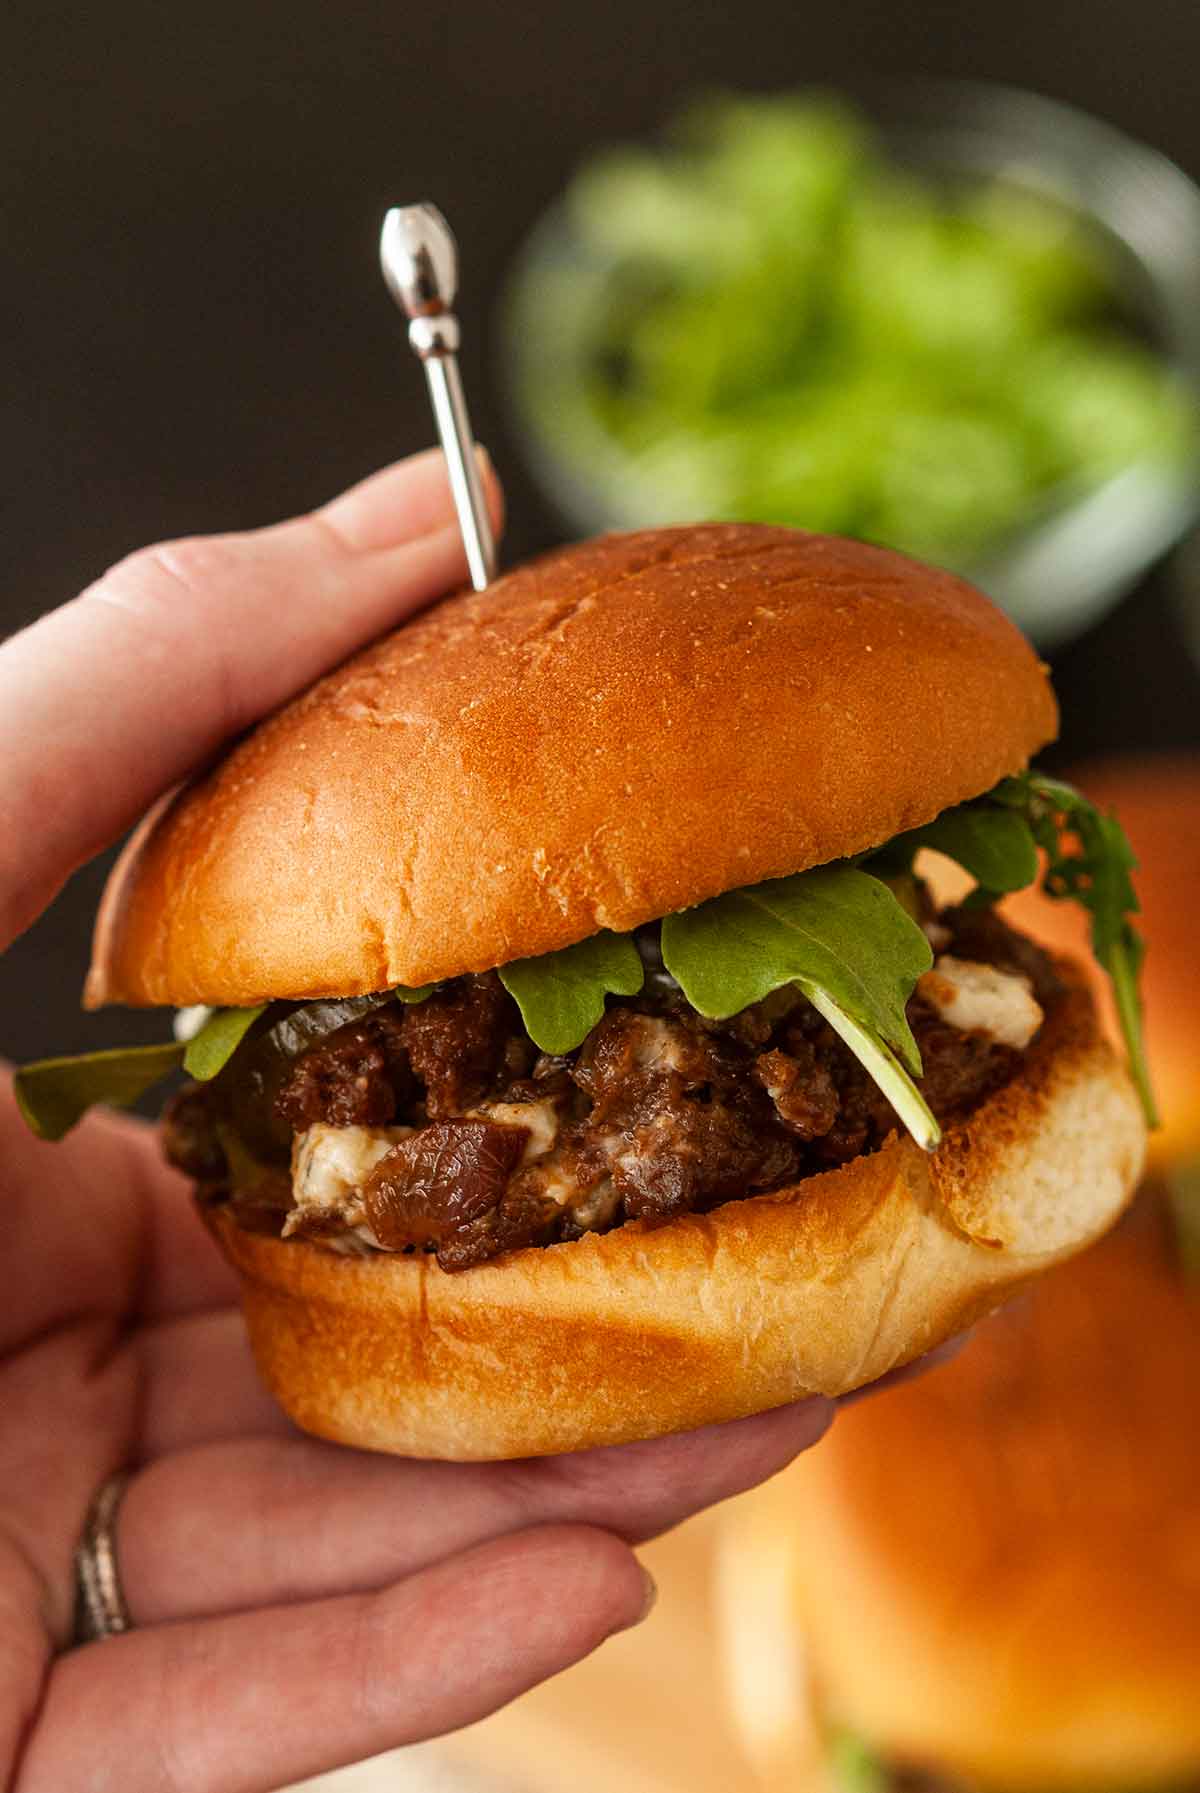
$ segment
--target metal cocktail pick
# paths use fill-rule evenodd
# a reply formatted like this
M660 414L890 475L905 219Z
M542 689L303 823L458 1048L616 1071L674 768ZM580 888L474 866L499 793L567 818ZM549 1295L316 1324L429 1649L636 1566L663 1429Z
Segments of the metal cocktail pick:
M460 339L459 323L451 309L457 293L457 250L454 238L441 213L431 203L391 208L384 219L380 242L380 260L385 281L396 303L410 318L408 333L411 346L424 365L440 439L447 460L452 491L474 588L483 589L496 574L496 548L456 357Z

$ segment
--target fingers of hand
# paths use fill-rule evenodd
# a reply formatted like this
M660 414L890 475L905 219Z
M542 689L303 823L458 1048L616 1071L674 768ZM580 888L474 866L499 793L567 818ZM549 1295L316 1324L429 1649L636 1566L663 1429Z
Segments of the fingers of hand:
M179 541L143 550L119 564L79 598L45 617L0 648L0 711L9 725L6 776L0 798L0 947L30 922L71 871L121 833L141 811L234 733L270 710L363 643L465 580L465 562L442 456L435 452L400 463L311 516L253 533Z
M887 1373L878 1379L839 1398L838 1405L844 1408L853 1405L865 1398L886 1393L953 1361L969 1342L971 1335L970 1331L958 1334L936 1346L922 1356Z
M126 1598L138 1622L208 1615L377 1587L486 1540L538 1523L584 1523L639 1541L773 1473L822 1433L831 1415L829 1403L815 1402L704 1431L643 1445L520 1464L448 1464L366 1456L306 1439L256 1438L192 1450L151 1465L134 1479L121 1506L119 1548Z
M241 1309L231 1306L206 1312L189 1314L143 1328L133 1335L130 1346L139 1360L142 1397L132 1459L142 1462L216 1442L262 1434L295 1437L294 1428L261 1383L253 1362Z
M263 1793L290 1781L470 1723L586 1654L613 1632L636 1622L646 1608L646 1582L634 1555L618 1539L585 1527L550 1527L496 1540L376 1593L135 1632L59 1658L13 1793L53 1793L83 1785L97 1793Z
M835 1417L836 1404L819 1396L750 1417L657 1439L531 1462L496 1466L497 1472L519 1491L545 1481L575 1518L610 1527L631 1542L642 1542L668 1529L692 1513L726 1499L770 1477L823 1436Z
M0 1197L7 1262L21 1265L20 1277L10 1277L0 1309L0 1352L79 1315L182 1312L234 1301L238 1283L198 1220L187 1179L165 1165L159 1131L132 1118L94 1109L66 1139L53 1145L34 1138L17 1111L10 1077L0 1070Z
M397 526L396 468L388 468L370 476L331 501L318 513L354 551L380 551L395 545ZM454 515L448 506L444 461L440 450L433 450L403 465L420 465L424 485L414 480L406 489L404 508L405 527L412 535L425 534L444 528ZM480 445L477 451L493 523L498 535L502 529L504 516L502 491L488 452Z
M0 1539L20 1546L40 1577L39 1619L60 1641L69 1634L72 1607L71 1556L89 1502L110 1475L139 1461L149 1433L160 1447L251 1433L294 1435L288 1422L262 1388L251 1361L240 1312L232 1309L188 1318L153 1330L153 1344L147 1352L142 1335L124 1333L119 1317L98 1312L48 1330L0 1362ZM227 1520L257 1537L269 1515L238 1513L230 1500ZM204 1529L202 1556L212 1556L212 1534L195 1505L187 1511ZM179 1570L186 1588L191 1565L185 1557ZM0 1561L0 1610L7 1582ZM164 1573L174 1573L177 1558L165 1558ZM5 1684L0 1673L0 1709ZM161 1360L150 1372L149 1358Z
M43 1333L82 1311L108 1306L118 1312L133 1296L139 1266L138 1237L141 1206L136 1186L137 1172L126 1137L99 1125L95 1115L59 1145L35 1140L18 1112L9 1074L0 1074L0 1203L3 1207L6 1263L20 1266L20 1274L6 1278L5 1299L0 1305L0 1353L11 1349L27 1337Z
M38 1711L52 1646L47 1630L45 1586L41 1574L18 1542L0 1524L0 1769L7 1787L11 1764L15 1762Z

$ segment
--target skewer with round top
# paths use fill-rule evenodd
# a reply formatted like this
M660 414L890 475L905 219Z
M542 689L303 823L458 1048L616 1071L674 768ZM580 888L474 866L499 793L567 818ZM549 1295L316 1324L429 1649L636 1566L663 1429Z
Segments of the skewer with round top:
M464 540L472 583L476 590L484 588L496 574L496 548L456 357L460 339L459 323L452 309L457 290L457 247L442 213L429 203L389 209L385 218L380 239L380 258L384 278L392 297L409 318L409 342L424 366L440 438L447 460L452 492Z

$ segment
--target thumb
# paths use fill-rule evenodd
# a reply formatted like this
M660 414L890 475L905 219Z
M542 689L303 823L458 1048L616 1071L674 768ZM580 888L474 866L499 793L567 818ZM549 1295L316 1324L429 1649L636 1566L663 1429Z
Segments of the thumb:
M221 745L370 639L465 580L465 561L442 454L431 450L387 469L310 515L249 534L194 538L139 550L74 600L44 617L0 648L0 714L4 719L5 778L0 798L0 949L33 920L73 870L120 835L145 808ZM492 509L499 522L500 488L484 456Z

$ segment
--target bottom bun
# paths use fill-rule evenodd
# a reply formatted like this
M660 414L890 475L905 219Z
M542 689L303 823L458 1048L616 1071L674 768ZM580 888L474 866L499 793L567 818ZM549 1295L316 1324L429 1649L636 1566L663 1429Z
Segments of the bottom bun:
M211 1229L241 1277L250 1339L262 1376L285 1410L306 1431L360 1448L465 1461L531 1456L631 1441L746 1416L814 1394L838 1395L872 1381L973 1323L1033 1276L1090 1243L1121 1213L1141 1169L1146 1134L1127 1074L1102 1036L1093 1002L1079 974L1072 973L1067 996L1053 1010L1018 1074L925 1156L907 1137L892 1136L879 1151L788 1188L652 1227L637 1221L569 1243L520 1250L458 1274L444 1273L432 1256L343 1257L313 1244L248 1231L223 1204L203 1209Z

